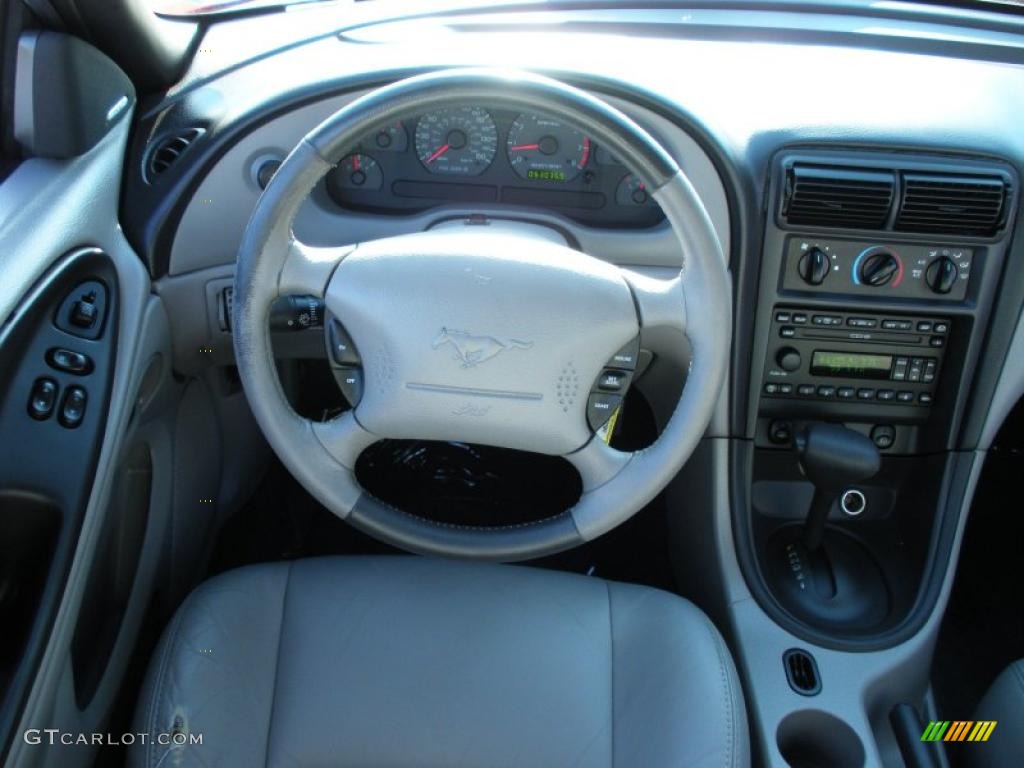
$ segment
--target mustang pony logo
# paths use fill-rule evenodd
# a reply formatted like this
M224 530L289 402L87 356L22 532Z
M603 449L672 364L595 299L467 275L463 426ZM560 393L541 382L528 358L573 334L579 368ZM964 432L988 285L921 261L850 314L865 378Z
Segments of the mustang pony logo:
M436 349L445 344L451 344L455 350L455 359L460 360L462 368L469 368L491 359L507 349L530 349L534 343L515 339L500 340L494 337L473 335L463 331L442 327L440 333L433 343L432 348Z

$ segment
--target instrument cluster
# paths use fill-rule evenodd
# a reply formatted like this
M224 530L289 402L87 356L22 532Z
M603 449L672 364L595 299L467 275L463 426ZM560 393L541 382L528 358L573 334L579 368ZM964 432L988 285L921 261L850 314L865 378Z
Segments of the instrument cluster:
M387 214L411 213L450 203L549 208L590 226L646 228L662 222L664 216L644 183L613 156L580 131L556 119L536 113L514 113L469 105L438 110L383 127L364 139L338 162L325 181L330 198L343 208Z

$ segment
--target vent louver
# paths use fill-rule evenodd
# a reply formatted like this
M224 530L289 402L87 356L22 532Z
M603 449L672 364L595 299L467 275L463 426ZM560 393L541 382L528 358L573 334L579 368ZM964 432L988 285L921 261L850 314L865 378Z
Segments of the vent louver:
M203 132L202 128L190 128L173 135L162 138L150 153L147 166L148 178L151 180L168 170Z
M813 696L821 691L821 683L816 664L814 658L806 651L794 648L784 652L783 661L788 682L795 692L807 696Z
M912 232L988 236L995 234L1003 222L1007 191L1004 179L993 176L957 176L938 174L908 174L903 175L903 191L895 226L895 230Z
M788 170L783 212L789 224L851 228L858 229L881 229L886 224L894 197L895 175L887 172L844 167L797 164Z

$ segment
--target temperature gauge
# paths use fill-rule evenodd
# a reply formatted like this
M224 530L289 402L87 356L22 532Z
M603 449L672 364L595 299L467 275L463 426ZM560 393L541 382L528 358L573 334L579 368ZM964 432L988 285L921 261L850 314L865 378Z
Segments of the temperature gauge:
M653 205L654 201L649 192L646 183L632 174L627 174L620 181L616 189L615 197L617 205L630 206L638 206Z
M332 175L333 184L337 188L351 190L379 190L383 185L384 179L382 171L377 161L367 155L359 153L354 153L343 158Z
M408 135L402 122L398 121L380 129L366 138L362 145L370 148L386 152L403 152L407 150L409 142Z

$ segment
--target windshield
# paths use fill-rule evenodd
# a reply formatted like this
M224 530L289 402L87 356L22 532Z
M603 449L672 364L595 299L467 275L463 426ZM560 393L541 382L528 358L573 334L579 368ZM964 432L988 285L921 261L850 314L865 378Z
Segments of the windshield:
M372 1L368 0L150 0L155 12L163 16L185 17L229 15L241 12L269 11L286 7L318 3L348 4ZM1024 11L1024 0L966 0L959 2L948 0L925 0L926 4L1005 10ZM419 3L427 4L430 0L419 0ZM385 0L372 0L376 2L385 2Z

